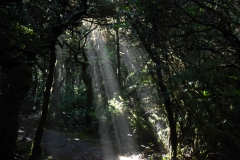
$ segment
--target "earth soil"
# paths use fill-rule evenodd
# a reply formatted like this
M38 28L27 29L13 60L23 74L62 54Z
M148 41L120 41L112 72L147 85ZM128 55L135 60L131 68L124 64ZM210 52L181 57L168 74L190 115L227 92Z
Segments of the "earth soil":
M42 146L44 155L43 158L45 160L51 160L49 159L58 160L113 160L119 160L123 159L124 156L104 157L103 153L103 149L100 144L99 140L94 141L94 140L89 141L81 139L77 137L72 137L61 132L54 131L49 129L45 129L44 132L42 139ZM21 115L20 118L19 141L24 141L24 143L27 143L31 144L38 122L39 118L39 116L35 115ZM144 159L141 154L139 154L134 157L125 157L125 159L138 160L142 160ZM109 149L105 148L104 148L105 151Z

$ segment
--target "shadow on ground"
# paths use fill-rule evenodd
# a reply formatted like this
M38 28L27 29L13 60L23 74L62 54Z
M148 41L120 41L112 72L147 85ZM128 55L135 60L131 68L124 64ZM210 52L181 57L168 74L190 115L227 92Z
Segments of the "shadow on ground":
M78 138L72 138L69 136L63 133L45 129L44 132L42 139L42 144L44 155L44 159L65 160L103 160L103 154L102 149L100 145L91 141L82 140ZM21 114L20 119L19 139L20 141L24 141L27 143L31 143L32 140L34 135L35 129L36 129L39 117L35 115L26 116Z

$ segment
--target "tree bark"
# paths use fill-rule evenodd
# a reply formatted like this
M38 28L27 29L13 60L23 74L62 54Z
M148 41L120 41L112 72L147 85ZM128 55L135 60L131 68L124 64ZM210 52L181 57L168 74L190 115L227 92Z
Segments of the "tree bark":
M118 78L118 82L120 93L121 93L123 85L122 82L121 67L121 60L120 51L119 47L120 49L119 36L119 29L117 26L116 31L116 44L117 60L117 69L118 73L117 74ZM119 17L117 15L117 25L119 25L120 21Z
M61 119L61 109L59 105L60 94L60 90L63 82L65 81L63 80L58 80L62 77L60 77L61 73L62 57L62 50L60 46L57 46L56 52L56 56L57 62L55 68L54 75L54 79L52 93L52 100L51 105L54 116L53 119L53 126L58 126L58 123Z
M173 160L177 159L177 146L178 144L177 139L176 124L170 99L170 94L168 91L167 87L163 82L162 74L161 69L161 62L159 59L157 54L153 52L153 50L151 47L151 41L147 42L148 38L144 36L145 35L140 32L136 23L131 23L131 24L136 31L144 47L149 55L151 59L156 65L157 78L158 82L157 83L160 88L159 92L160 94L158 95L163 95L165 109L167 113L168 123L169 121L170 133L170 138L172 149L172 158Z
M45 82L45 87L43 95L43 99L42 114L38 124L37 130L36 130L34 138L32 145L30 156L29 160L35 160L39 158L42 152L41 143L42 136L43 134L44 128L46 121L48 113L48 108L50 97L51 90L53 79L55 65L56 59L55 48L55 44L56 43L52 42L51 47L51 57L49 65L49 71L46 83Z
M67 20L52 27L50 31L51 33L50 50L50 54L49 71L46 83L45 82L45 87L43 95L43 99L42 114L38 124L37 130L36 130L34 138L30 155L29 160L35 160L39 158L42 152L41 143L41 141L48 113L48 107L50 98L50 94L53 81L54 71L56 60L55 46L57 41L57 39L72 22L78 21L81 17L82 15L86 14L87 8L87 0L82 0L83 6L82 10L80 9L75 12L70 14Z
M167 116L169 124L170 130L170 138L172 149L172 159L175 160L177 156L177 146L178 144L177 140L176 123L174 118L173 111L171 104L170 97L170 93L168 91L166 86L163 82L162 76L161 69L159 69L160 63L158 62L156 63L157 69L158 84L161 90L161 94L162 94L164 98L164 102L165 108L167 112Z
M3 67L0 68L1 75L0 92L1 92L0 109L1 110L0 117L0 159L9 160L11 160L15 158L14 153L16 152L17 146L16 142L17 142L18 131L19 123L19 113L21 106L24 101L24 99L26 96L31 87L32 76L32 72L30 68L22 63L22 66L18 66L15 68L10 69Z
M94 109L92 108L93 106L93 91L92 82L92 78L89 72L90 72L89 69L89 65L87 64L82 64L82 79L84 83L86 86L87 97L86 108L85 123L88 128L90 126L92 122L92 118L90 114L90 112ZM88 62L88 58L83 48L82 50L84 62Z

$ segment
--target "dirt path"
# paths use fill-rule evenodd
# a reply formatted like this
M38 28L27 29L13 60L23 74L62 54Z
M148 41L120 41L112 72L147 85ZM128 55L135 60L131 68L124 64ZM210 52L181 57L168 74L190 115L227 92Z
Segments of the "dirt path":
M59 160L103 160L103 155L101 149L101 147L96 145L91 142L90 142L76 138L71 138L61 133L49 130L45 130L42 140L42 146L47 157L48 156L52 156L54 159Z
M82 140L78 138L71 138L63 133L45 129L44 132L42 139L42 145L45 156L45 159L49 158L49 159L53 158L55 160L104 160L101 146L91 141ZM20 116L21 121L20 126L21 126L21 130L19 131L23 138L28 132L28 136L30 143L33 138L36 126L38 121L38 117L34 116ZM109 158L109 160L114 160L118 158L116 158Z

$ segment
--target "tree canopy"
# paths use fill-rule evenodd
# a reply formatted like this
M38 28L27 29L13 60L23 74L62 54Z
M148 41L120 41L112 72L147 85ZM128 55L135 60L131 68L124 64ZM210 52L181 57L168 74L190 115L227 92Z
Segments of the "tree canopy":
M143 151L153 159L166 159L170 157L174 159L235 159L239 158L240 141L239 137L240 131L239 107L240 89L240 38L240 3L236 0L155 0L151 1L143 0L119 0L115 1L103 0L52 0L48 1L30 0L22 1L18 0L6 1L0 0L0 14L2 19L0 23L0 92L1 96L0 105L0 144L2 149L0 153L1 158L10 160L17 157L19 150L18 132L20 115L36 112L41 115L28 159L38 159L42 153L41 140L45 127L51 127L67 132L82 132L114 141L119 146L113 149L121 153L133 151L129 148L136 148ZM132 139L126 137L130 132L134 135ZM128 150L123 144L128 145Z

